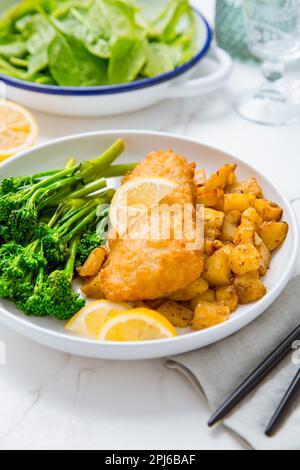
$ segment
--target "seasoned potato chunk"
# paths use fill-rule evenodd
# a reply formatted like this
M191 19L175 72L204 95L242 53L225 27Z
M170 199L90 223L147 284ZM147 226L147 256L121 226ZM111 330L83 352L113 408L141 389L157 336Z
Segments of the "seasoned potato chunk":
M265 221L277 221L281 220L283 212L283 209L281 208L275 203L265 199L257 199L254 204L254 206L257 212L261 218Z
M210 256L215 252L221 248L225 246L224 245L220 240L205 240L204 245L204 252L209 256Z
M233 241L235 245L243 244L252 243L254 242L255 230L251 224L247 222L248 223L245 222L238 226L238 227L235 233L234 239Z
M240 181L230 186L226 189L226 192L231 193L235 193L250 194L262 199L263 195L262 189L261 187L257 181L254 177L246 180Z
M205 169L198 169L200 170L196 170L194 176L194 183L196 186L200 186L205 184L206 178L206 174Z
M105 248L101 247L99 247L92 251L88 258L85 262L83 266L79 268L77 268L77 271L80 277L88 277L96 275L100 270L106 256L106 252Z
M197 189L197 194L196 201L197 199L197 204L201 204L205 206L205 207L212 208L219 210L223 210L224 204L224 192L223 190L219 188L213 189L202 186Z
M231 184L234 178L234 173L236 168L236 164L226 164L210 177L205 184L206 187L212 189L221 188L219 189L224 189L226 185Z
M238 306L238 296L235 287L232 285L229 286L219 287L216 290L216 299L218 302L222 302L229 307L230 311L232 312L236 310Z
M162 304L157 310L160 314L167 318L172 324L173 326L181 328L186 328L191 322L193 318L194 314L192 310L186 308L174 301L170 300Z
M238 211L232 211L225 213L225 214L222 228L221 239L225 241L233 241L236 231L237 228L240 223L241 217L241 213Z
M257 233L256 232L254 240L254 243L260 255L260 259L259 274L261 276L265 276L269 268L271 259L271 254L269 250Z
M266 293L266 289L259 277L259 272L253 272L245 274L236 276L234 283L238 296L240 304L245 304L261 299Z
M288 231L288 224L285 222L264 222L260 227L258 232L263 241L268 249L271 251L275 250L284 240L286 238Z
M205 208L204 211L204 230L205 238L214 240L218 238L219 238L224 218L224 213L213 209Z
M183 301L190 300L195 297L204 293L209 287L209 286L206 280L200 278L189 285L189 286L182 290L177 292L173 295L171 297L172 300L177 301Z
M224 212L234 211L236 210L240 212L244 211L254 204L255 200L255 196L248 194L243 194L235 193L233 194L225 194L224 197Z
M232 249L229 256L229 264L232 271L236 274L242 275L252 271L255 271L259 269L261 258L260 260L260 255L258 251L252 244L248 243L249 244L241 244L234 247Z
M207 258L204 264L204 269L203 276L206 281L212 286L222 286L231 284L231 270L229 264L229 255L227 249L224 247L215 252L213 255Z
M229 307L222 302L217 302L213 303L207 302L202 301L196 306L193 320L191 324L192 328L200 330L208 328L216 325L228 320L230 315L230 311Z
M193 311L194 311L197 305L200 301L213 302L217 301L216 300L216 294L215 290L210 288L211 289L206 290L202 295L196 297L190 301L190 304Z
M102 299L105 297L101 289L101 282L100 278L101 272L100 272L95 276L87 279L86 281L81 288L81 291L88 297L92 299Z
M256 230L258 229L261 224L262 224L263 220L258 214L255 208L251 207L250 206L247 210L242 213L241 220L241 224L249 224Z

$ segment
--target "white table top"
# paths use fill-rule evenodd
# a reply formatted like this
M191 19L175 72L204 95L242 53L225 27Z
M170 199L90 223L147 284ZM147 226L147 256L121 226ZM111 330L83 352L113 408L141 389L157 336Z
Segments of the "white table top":
M212 449L243 449L242 444L222 427L211 431L205 426L210 412L207 405L189 384L177 372L166 369L162 360L129 363L91 360L67 355L35 344L0 325L0 337L7 345L7 366L0 366L0 449ZM36 114L41 130L41 142L57 137L81 132L106 129L131 128L160 130L188 136L231 153L253 165L280 187L291 200L298 199L293 204L300 218L300 186L299 182L300 162L299 143L300 125L277 129L255 125L243 120L232 111L230 104L230 93L235 93L248 86L259 84L261 77L258 68L236 64L233 75L225 91L212 94L206 98L194 98L190 100L167 101L147 110L119 117L92 119L71 119ZM208 17L212 18L213 0L206 0L204 7ZM290 74L299 78L299 65L294 65ZM300 271L300 259L296 270Z

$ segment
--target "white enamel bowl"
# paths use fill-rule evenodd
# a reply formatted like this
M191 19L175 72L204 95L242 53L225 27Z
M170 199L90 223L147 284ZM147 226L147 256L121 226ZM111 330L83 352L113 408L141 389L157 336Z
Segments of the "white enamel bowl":
M167 98L182 98L197 95L202 95L215 90L223 86L231 71L232 65L231 57L224 51L217 48L211 48L212 32L206 20L199 11L195 11L198 25L198 33L197 37L198 51L190 61L170 72L151 79L145 79L122 85L90 87L64 87L41 85L12 78L0 73L0 78L5 84L7 98L42 112L60 115L75 116L95 116L114 115L133 111L147 107ZM6 5L0 6L0 14L12 3L6 1Z
M208 174L228 162L238 164L238 178L257 177L265 192L266 197L278 203L284 210L284 219L289 223L290 229L285 243L273 256L271 268L264 280L269 293L261 300L245 306L240 306L227 322L206 330L195 332L190 332L172 339L147 342L125 343L98 342L72 336L64 331L64 324L52 319L38 319L26 317L14 308L9 302L0 300L0 321L17 332L37 342L58 350L74 354L96 358L134 360L174 355L200 348L220 340L239 330L262 314L283 290L291 276L298 248L298 238L297 223L289 202L279 190L265 177L239 159L226 154L221 151L184 138L160 133L137 131L112 131L79 135L60 139L26 152L9 160L0 167L1 177L30 174L44 170L62 167L69 156L73 155L82 160L96 157L103 150L112 144L115 139L123 137L126 143L126 151L119 160L123 162L139 161L150 151L157 149L171 149L186 156L189 161L195 161L201 167L206 168Z

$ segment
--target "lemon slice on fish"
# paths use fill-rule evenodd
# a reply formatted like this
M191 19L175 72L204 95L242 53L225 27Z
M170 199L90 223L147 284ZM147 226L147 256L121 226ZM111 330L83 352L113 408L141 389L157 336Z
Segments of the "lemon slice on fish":
M160 177L137 177L123 184L116 192L111 203L110 210L110 219L112 226L117 233L117 234L122 235L126 234L130 228L140 219L148 213L150 209L156 206L169 194L177 187L176 183L168 179Z

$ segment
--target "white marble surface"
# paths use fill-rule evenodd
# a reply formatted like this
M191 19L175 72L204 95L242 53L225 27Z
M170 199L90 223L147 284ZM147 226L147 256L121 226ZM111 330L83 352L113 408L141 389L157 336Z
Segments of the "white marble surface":
M242 444L221 427L210 431L205 425L210 411L193 389L177 372L166 369L162 360L128 363L90 360L66 355L32 343L0 325L0 339L7 344L7 364L0 367L0 449L228 449L243 449ZM156 129L188 136L236 155L254 166L276 183L294 203L295 210L300 214L300 186L299 182L300 164L300 125L278 129L259 126L244 121L233 112L229 103L232 94L261 82L258 68L237 64L226 90L201 98L183 101L166 101L150 109L130 115L101 119L66 119L53 116L37 115L41 129L41 142L64 135L87 131L116 128ZM204 9L211 18L213 1L205 0ZM290 72L291 77L300 77L300 66L295 64ZM300 259L296 270L300 271Z

